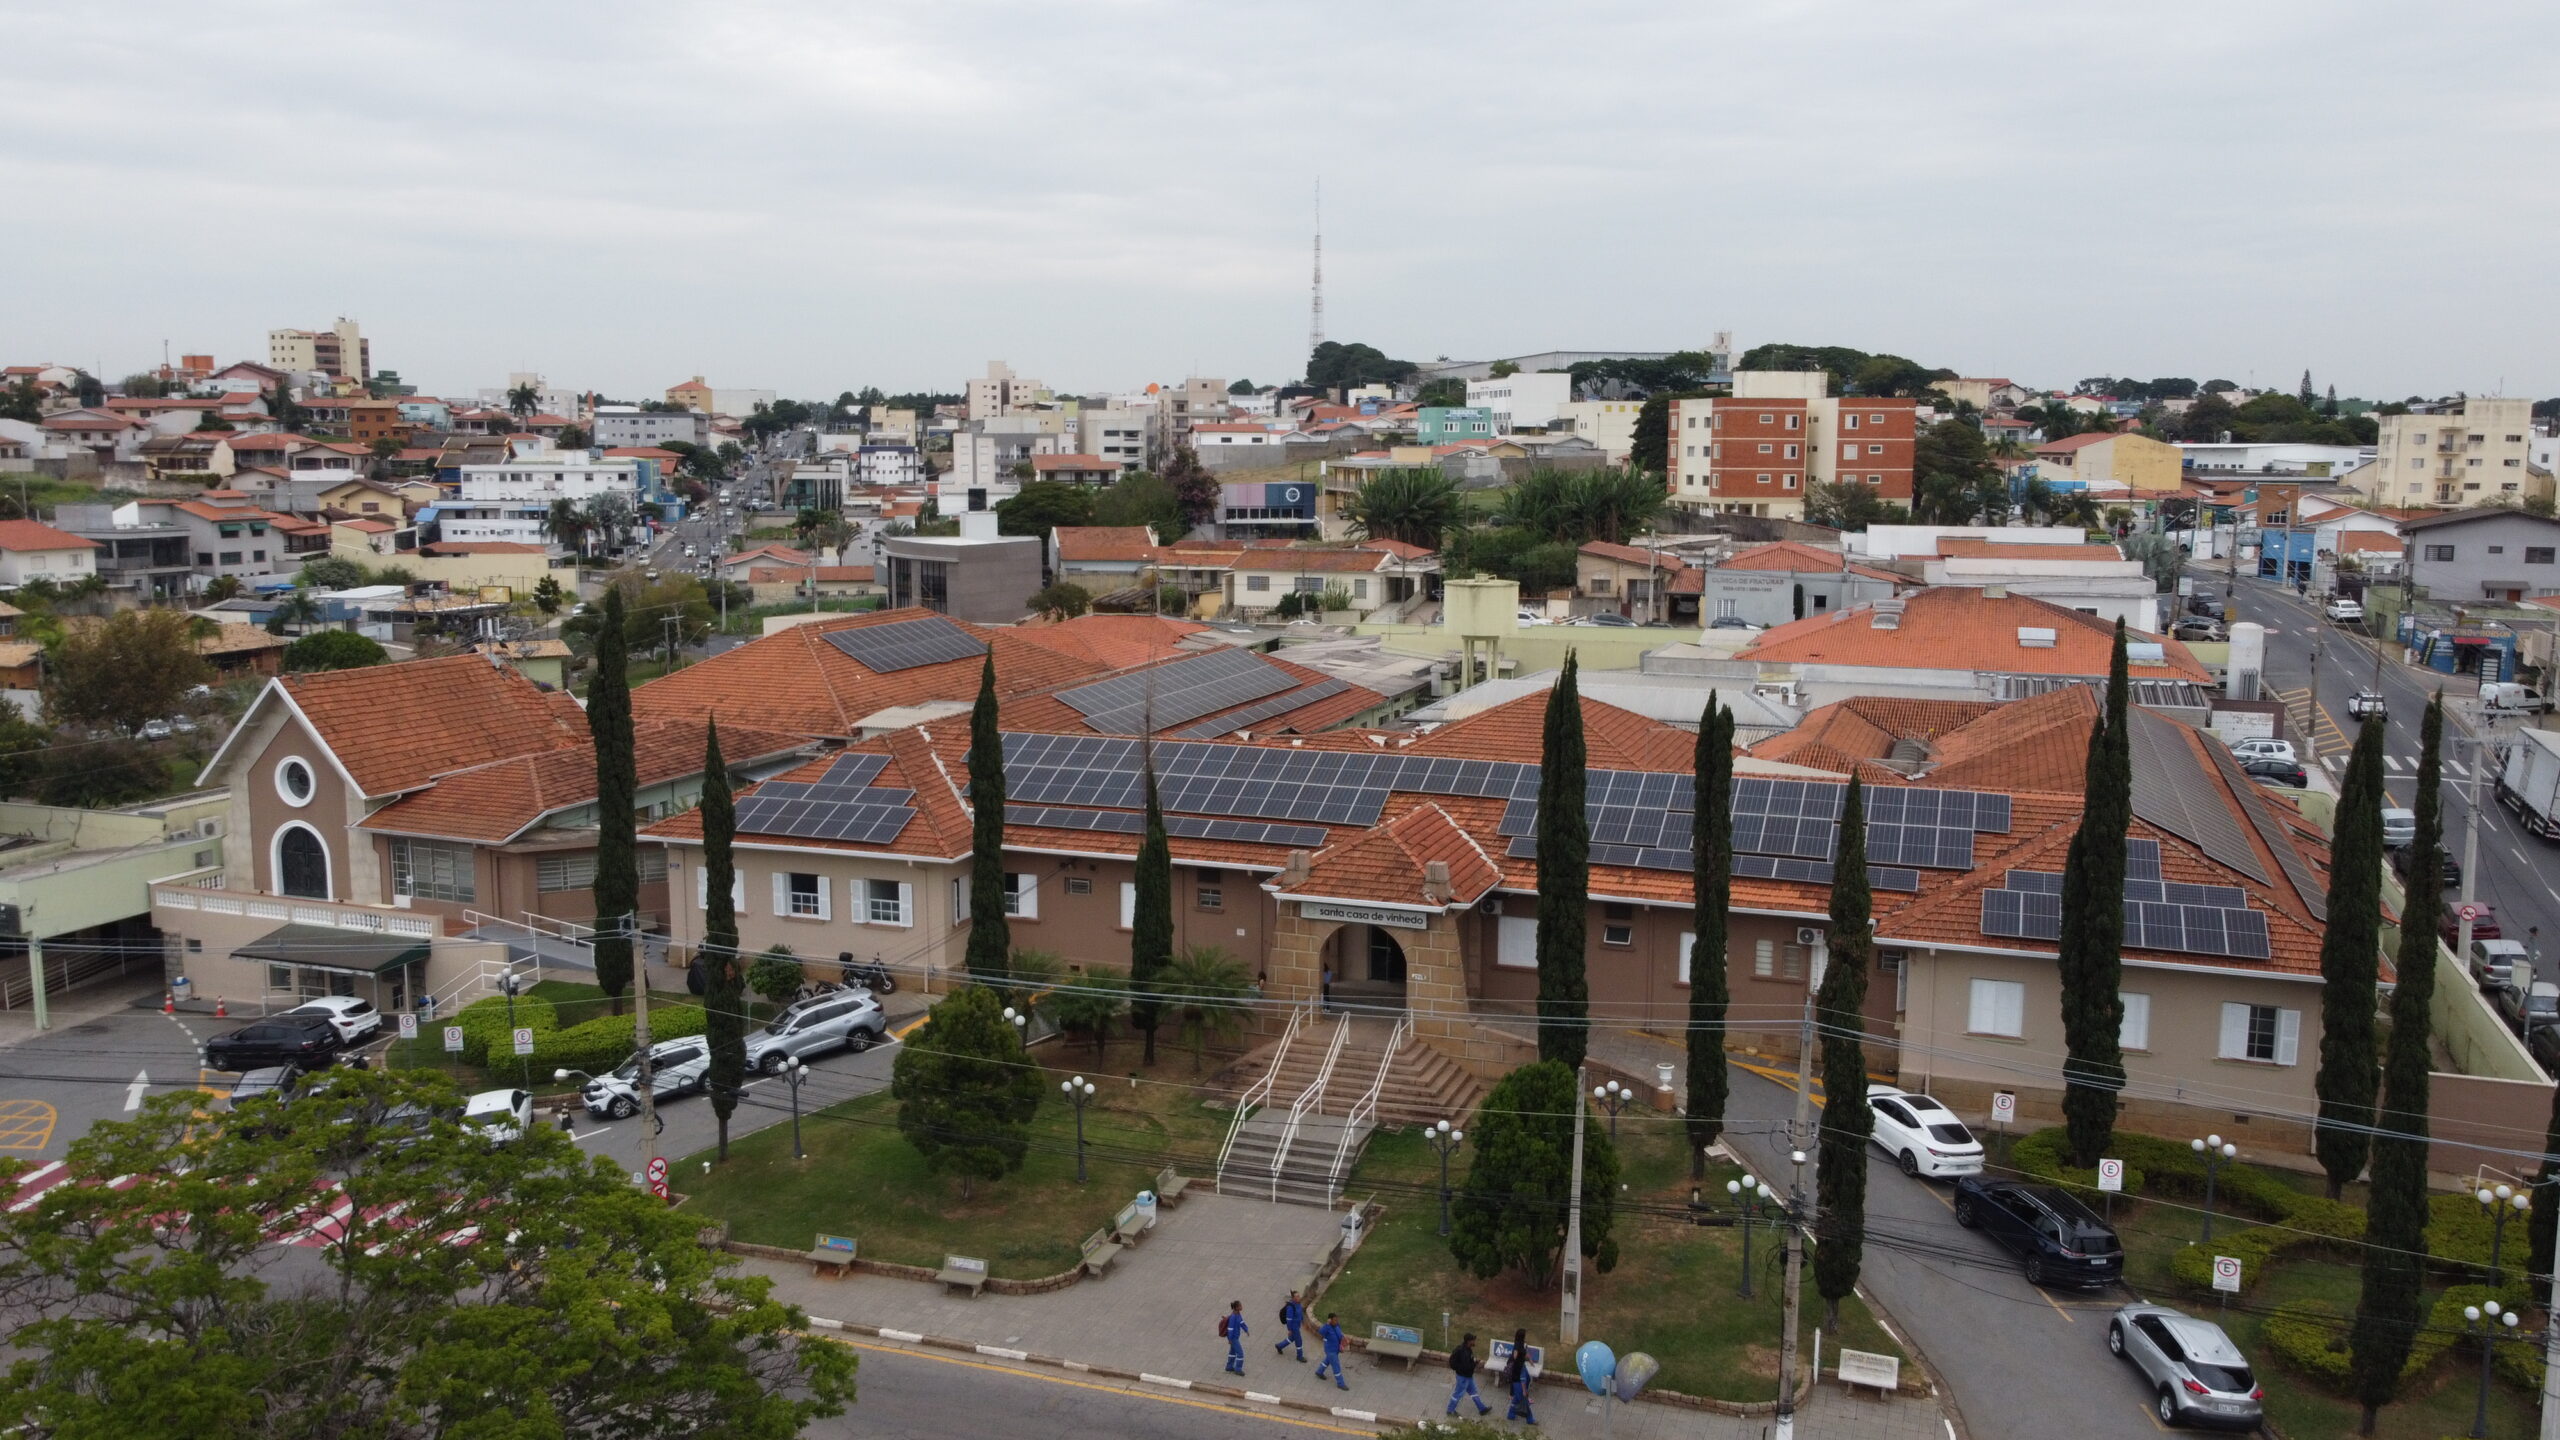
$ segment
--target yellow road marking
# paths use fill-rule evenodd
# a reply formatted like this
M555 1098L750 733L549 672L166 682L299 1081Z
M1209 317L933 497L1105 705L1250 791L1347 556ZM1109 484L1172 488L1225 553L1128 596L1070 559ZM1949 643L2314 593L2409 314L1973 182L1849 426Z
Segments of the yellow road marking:
M2068 1323L2077 1323L2070 1312L2052 1298L2044 1287L2031 1284L2030 1288Z
M897 1346L873 1344L827 1336L855 1350L904 1356L1133 1398L1246 1417L1274 1423L1349 1435L1374 1436L1375 1430L1359 1429L1176 1395L1042 1373L1037 1371Z
M49 1143L58 1119L58 1112L51 1104L37 1100L0 1100L0 1151L42 1151Z
M893 1038L903 1041L922 1028L929 1022L931 1012L926 1012L904 1026L896 1029L891 1032Z

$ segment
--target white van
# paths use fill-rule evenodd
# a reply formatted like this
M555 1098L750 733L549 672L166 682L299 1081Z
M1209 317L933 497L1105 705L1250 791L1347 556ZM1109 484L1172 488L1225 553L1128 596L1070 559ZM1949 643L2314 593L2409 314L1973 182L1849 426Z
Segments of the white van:
M2506 682L2488 682L2480 685L2480 700L2483 712L2495 716L2531 715L2553 710L2553 702L2526 685Z
M2408 845L2414 842L2416 817L2413 810L2402 808L2384 808L2381 813L2383 832L2383 842L2386 848Z

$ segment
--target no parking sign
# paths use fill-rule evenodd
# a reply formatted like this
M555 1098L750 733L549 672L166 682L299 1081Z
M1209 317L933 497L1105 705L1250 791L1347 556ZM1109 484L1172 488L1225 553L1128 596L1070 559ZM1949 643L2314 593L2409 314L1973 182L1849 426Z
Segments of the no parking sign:
M2097 1188L2103 1192L2119 1192L2123 1189L2124 1163L2121 1159L2103 1158L2098 1162L2097 1177Z
M2239 1292L2242 1272L2242 1261L2236 1257L2216 1256L2213 1262L2212 1288L2219 1292L2235 1293Z

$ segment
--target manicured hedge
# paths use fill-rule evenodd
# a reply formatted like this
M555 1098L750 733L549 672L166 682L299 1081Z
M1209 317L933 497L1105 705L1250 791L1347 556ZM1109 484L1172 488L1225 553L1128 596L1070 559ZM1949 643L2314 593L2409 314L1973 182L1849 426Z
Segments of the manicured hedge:
M533 1029L536 1049L525 1067L541 1078L560 1068L599 1073L621 1065L635 1050L636 1015L604 1015L567 1028L558 1028L554 1007L538 997L520 996L515 1001L515 1024ZM506 997L487 997L465 1008L457 1021L465 1031L464 1061L481 1067L506 1066L514 1061ZM652 1042L703 1033L707 1021L701 1006L660 1004L651 1009Z
M2332 1301L2303 1301L2279 1307L2261 1328L2266 1347L2290 1369L2340 1395L2352 1395L2350 1336L2352 1320ZM2484 1284L2449 1287L2432 1306L2426 1325L2415 1338L2399 1381L2403 1387L2427 1372L2458 1342L2476 1358L2477 1352L2465 1334L2464 1308L2493 1298L2506 1307L2520 1307L2530 1303L2521 1285L2495 1291ZM2537 1346L2512 1338L2497 1345L2492 1367L2501 1377L2531 1393L2540 1391L2544 1366Z

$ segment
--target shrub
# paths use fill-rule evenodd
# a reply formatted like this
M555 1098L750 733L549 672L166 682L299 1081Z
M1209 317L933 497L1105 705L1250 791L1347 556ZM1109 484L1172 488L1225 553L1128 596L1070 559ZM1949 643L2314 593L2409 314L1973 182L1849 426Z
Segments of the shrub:
M2327 1301L2303 1301L2279 1307L2262 1326L2263 1345L2292 1370L2342 1396L2352 1395L2350 1322L2339 1306ZM2523 1306L2530 1302L2520 1286L2498 1291L2479 1284L2450 1287L2437 1298L2402 1370L2399 1382L2402 1388L2434 1367L2457 1341L2470 1348L2464 1333L2463 1308L2494 1298L2505 1306ZM2492 1364L2497 1373L2529 1391L2539 1391L2542 1379L2542 1359L2532 1344L2512 1340L2499 1343Z
M574 1026L559 1028L555 1008L539 996L518 996L514 1003L515 1024L533 1029L536 1048L523 1067L538 1078L562 1068L598 1073L622 1064L635 1050L636 1015L603 1015ZM513 1054L506 997L492 995L467 1006L455 1020L466 1032L462 1059L481 1068L506 1067L519 1058ZM702 1008L690 1005L658 1005L651 1012L652 1041L658 1041L703 1033L707 1022Z

